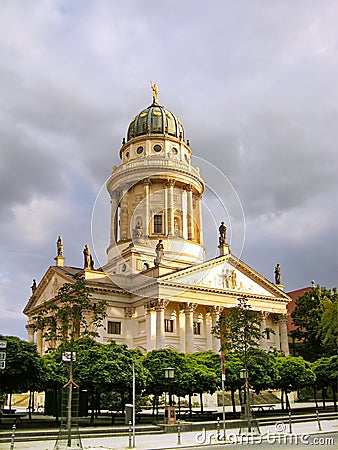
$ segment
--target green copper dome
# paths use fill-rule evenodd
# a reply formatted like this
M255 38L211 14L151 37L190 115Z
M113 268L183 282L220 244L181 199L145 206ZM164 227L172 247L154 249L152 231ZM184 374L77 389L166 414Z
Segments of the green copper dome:
M128 129L127 137L127 141L138 136L150 134L164 134L172 136L184 141L184 131L180 120L177 118L169 111L155 101L150 106L139 113L131 122Z

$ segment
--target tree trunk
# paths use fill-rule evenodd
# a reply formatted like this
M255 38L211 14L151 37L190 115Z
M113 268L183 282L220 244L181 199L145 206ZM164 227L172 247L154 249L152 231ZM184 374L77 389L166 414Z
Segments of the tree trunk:
M56 388L54 388L54 393L55 409L55 422L58 423L59 421L59 412L58 395L58 389Z
M152 403L152 415L154 418L155 414L156 402L156 397L158 396L154 395Z
M12 407L12 392L10 392L9 397L9 413L11 413Z
M32 407L33 409L32 402L32 393L33 392L29 391L29 404L28 408L29 416L29 420L33 419L32 418Z
M285 390L281 389L281 409L284 410L284 400L283 402L284 398L284 391Z
M323 409L326 409L325 398L326 400L326 389L324 388L322 388L322 395Z
M231 397L233 412L235 415L236 411L235 395L235 391L232 387L231 389Z
M92 425L94 424L95 414L95 394L93 386L90 391L90 396L91 410L90 421L90 425Z
M202 415L203 413L203 394L204 393L200 392L200 411Z
M334 411L337 411L337 402L336 389L336 385L334 384L332 385L331 386L332 391L334 406Z
M313 388L314 399L315 401L316 409L318 409L318 405L317 394L317 390L315 385Z
M189 416L191 419L192 415L192 405L191 398L191 394L189 394Z
M286 408L287 410L291 410L290 404L288 396L287 390L285 390L285 400Z

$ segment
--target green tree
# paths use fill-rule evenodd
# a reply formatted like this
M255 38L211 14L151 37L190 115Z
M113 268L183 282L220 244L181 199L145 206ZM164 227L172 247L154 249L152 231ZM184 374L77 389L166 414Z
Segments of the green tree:
M316 393L317 388L322 390L323 409L325 409L325 405L326 393L327 387L331 387L333 398L335 411L337 411L337 402L336 395L338 375L338 357L336 356L321 358L313 363L313 370L316 376L314 387L315 399L317 404Z
M337 308L337 294L336 289L331 290L319 285L313 286L311 290L306 292L296 300L296 306L291 315L294 325L298 328L292 331L292 336L300 342L297 346L299 354L310 361L314 361L319 358L325 356L330 356L336 353L337 349L337 328L333 325L337 323L337 317L333 318L333 322L330 321L334 315L334 309Z
M276 356L276 364L277 374L276 387L280 388L282 392L281 399L282 410L284 407L283 397L285 397L286 408L290 410L290 405L288 397L288 393L292 392L304 387L313 385L315 381L315 374L309 362L304 360L302 357L286 356Z
M28 391L41 390L43 387L45 379L45 366L43 360L37 352L34 344L22 340L17 337L11 336L4 336L0 339L7 341L6 356L6 366L4 370L0 371L0 392L10 394L10 409L11 407L11 398L13 393L19 393Z
M87 285L83 273L74 274L74 283L64 283L59 289L57 294L53 300L45 304L40 308L35 317L37 324L37 328L42 329L45 340L50 343L51 348L54 348L56 343L63 344L66 349L71 350L75 339L82 337L98 337L97 331L106 315L106 301L101 301L93 302L91 297L92 289Z
M338 296L337 289L333 288L331 296L325 296L321 298L321 302L323 309L319 325L319 335L321 338L324 346L331 352L335 354L338 348Z
M67 432L68 434L67 445L71 447L72 393L74 383L73 378L73 359L74 343L77 338L85 336L94 337L98 335L97 330L101 325L106 313L106 302L102 301L97 302L93 302L91 298L92 289L87 285L83 273L78 273L74 275L74 282L64 284L60 287L56 296L53 300L43 305L37 313L35 318L38 328L42 329L44 338L50 343L51 349L57 344L62 344L64 350L70 351L69 370L69 380L67 384L68 392L67 415Z
M190 380L187 381L188 374L185 355L170 349L161 349L159 350L154 350L148 353L143 357L142 364L147 370L146 393L154 395L153 404L153 415L155 412L155 407L158 411L158 402L159 396L166 392L170 392L174 394L183 395L183 391L187 386ZM175 369L175 377L168 386L168 382L164 377L164 369L167 367L171 367Z
M215 365L212 355L213 352L201 352L199 353L191 354L187 354L186 357L187 370L193 375L192 378L191 391L194 392L199 393L200 397L200 401L201 413L203 413L203 393L208 393L212 394L216 391L220 383L219 371ZM220 359L218 355L218 361L220 367Z

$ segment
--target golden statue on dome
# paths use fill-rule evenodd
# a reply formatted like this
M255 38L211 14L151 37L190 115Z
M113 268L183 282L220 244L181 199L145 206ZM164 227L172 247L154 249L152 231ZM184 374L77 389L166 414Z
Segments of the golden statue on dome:
M152 81L149 83L151 83L151 87L153 94L153 101L154 103L158 103L158 87L156 83L152 83Z

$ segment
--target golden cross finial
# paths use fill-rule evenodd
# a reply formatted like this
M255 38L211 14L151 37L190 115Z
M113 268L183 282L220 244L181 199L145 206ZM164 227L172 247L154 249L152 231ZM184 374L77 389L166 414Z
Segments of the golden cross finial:
M151 87L153 94L153 101L154 103L158 103L158 87L156 83L152 83L152 81L149 83L151 83Z

